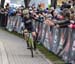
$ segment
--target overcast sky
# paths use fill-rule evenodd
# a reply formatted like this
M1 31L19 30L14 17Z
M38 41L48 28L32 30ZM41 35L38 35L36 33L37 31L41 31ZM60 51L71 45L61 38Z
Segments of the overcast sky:
M24 5L24 0L5 0L5 6L7 3L12 4L23 5Z

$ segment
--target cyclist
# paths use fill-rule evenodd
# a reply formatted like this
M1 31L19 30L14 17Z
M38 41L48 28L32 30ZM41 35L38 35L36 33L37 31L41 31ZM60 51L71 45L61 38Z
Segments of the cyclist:
M25 27L25 31L31 32L33 37L34 43L34 50L36 50L36 31L34 27L32 22L33 20L32 21L33 17L29 14L29 9L24 9L23 12L23 20ZM28 42L27 44L28 49L29 47Z

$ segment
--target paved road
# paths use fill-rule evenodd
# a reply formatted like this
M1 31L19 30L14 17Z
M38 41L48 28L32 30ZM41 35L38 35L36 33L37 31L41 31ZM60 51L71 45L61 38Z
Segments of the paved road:
M9 33L4 31L0 29L0 64L53 64L49 61L38 51L38 54L34 53L34 56L36 57L32 58L31 58L30 54L31 56L30 51L31 50L27 50L26 48L26 44L24 40L14 35L10 34Z

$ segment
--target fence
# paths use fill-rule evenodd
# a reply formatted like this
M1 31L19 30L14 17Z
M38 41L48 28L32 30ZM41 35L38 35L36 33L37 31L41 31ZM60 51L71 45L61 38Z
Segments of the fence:
M45 46L48 50L53 52L55 54L61 57L62 57L62 59L66 62L74 64L75 62L75 29L65 28L57 28L51 27L43 23L37 22L35 22L35 26L38 30L38 38L39 42Z
M37 27L38 31L37 29L38 33L38 37L37 35L39 42L39 43L43 44L48 50L53 52L55 54L61 57L62 57L62 59L66 62L68 62L74 64L75 62L75 29L65 28L57 28L51 27L41 22L35 21L33 23L36 29ZM14 17L9 17L8 20L6 28L8 29L12 29L8 31L12 31L14 29L15 32L16 30L19 34L21 32L23 27L24 27L23 22L21 22L22 18L21 20L19 16L14 16L16 17L12 16ZM11 19L14 21L9 20ZM10 28L11 27L13 28Z

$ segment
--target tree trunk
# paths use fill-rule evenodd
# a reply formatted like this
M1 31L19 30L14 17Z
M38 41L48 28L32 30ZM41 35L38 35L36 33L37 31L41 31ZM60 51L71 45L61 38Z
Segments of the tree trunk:
M51 0L51 6L55 8L56 8L57 4L57 0Z
M27 9L30 1L31 0L24 0L25 6Z
M4 6L5 0L1 0L1 7L4 8Z

